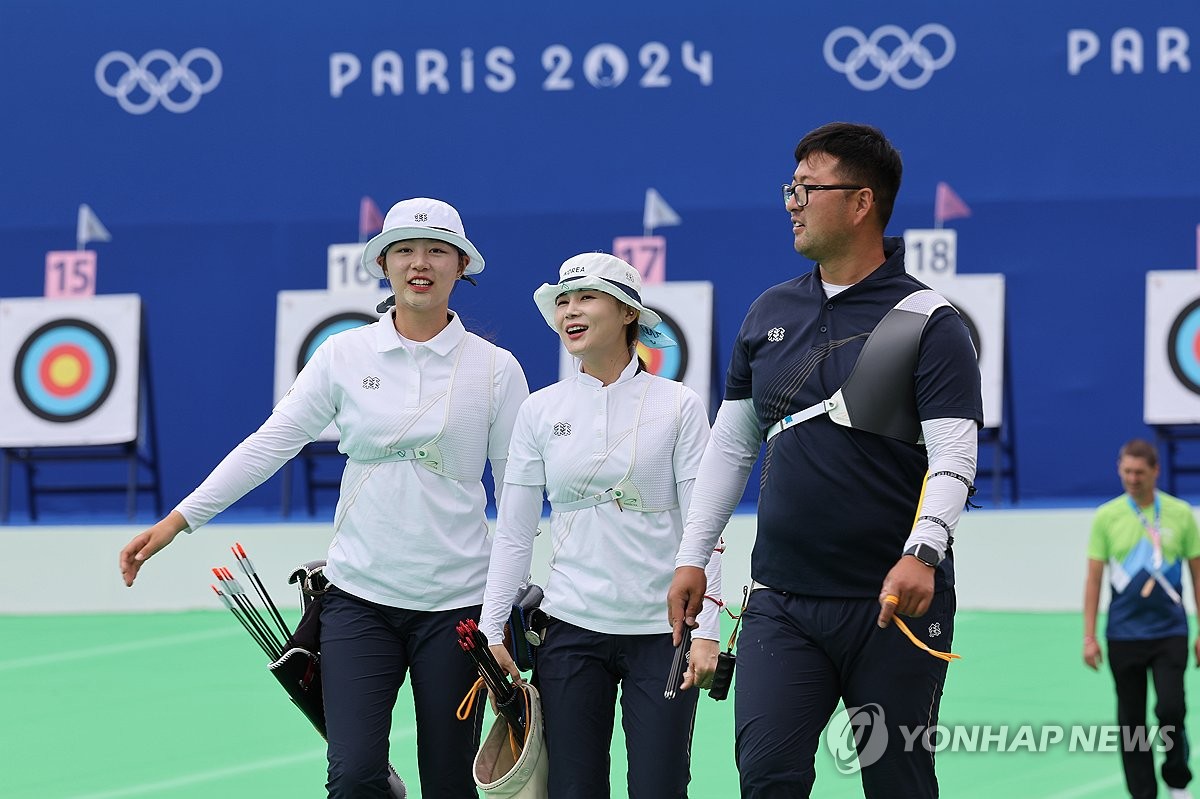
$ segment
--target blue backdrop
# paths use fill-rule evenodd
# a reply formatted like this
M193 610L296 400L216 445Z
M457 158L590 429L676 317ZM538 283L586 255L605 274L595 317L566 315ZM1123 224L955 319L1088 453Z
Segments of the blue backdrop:
M1014 426L1024 499L1115 495L1115 450L1126 437L1150 434L1141 422L1145 271L1194 267L1200 207L1200 81L1190 44L1200 36L1200 6L1190 2L937 2L821 4L766 0L750 4L614 0L592 6L553 2L366 2L335 5L268 0L185 4L0 0L0 297L41 295L45 251L73 247L76 207L87 201L113 235L99 245L100 293L137 292L146 301L166 500L173 504L271 409L275 293L325 285L327 244L356 240L358 200L368 194L383 208L406 196L429 195L453 202L489 263L478 287L460 285L452 302L469 323L518 355L534 388L556 379L556 340L535 311L529 296L572 253L610 247L614 235L639 235L644 191L655 186L684 220L667 229L669 279L710 280L716 285L720 370L747 305L765 288L811 267L794 252L778 189L794 168L792 149L805 131L834 118L879 124L904 154L906 173L890 231L931 226L935 184L946 180L971 207L973 216L949 223L959 231L959 271L1006 274ZM159 49L146 66L163 80L171 59L184 59L194 72L162 99L120 82L132 64ZM853 58L856 41L879 46L885 69ZM276 508L280 493L274 480L244 502Z

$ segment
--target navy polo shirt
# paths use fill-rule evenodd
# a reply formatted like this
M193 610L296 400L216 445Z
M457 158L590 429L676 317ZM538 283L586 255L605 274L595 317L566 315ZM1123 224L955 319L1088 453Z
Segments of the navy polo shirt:
M758 534L752 557L753 578L772 588L802 594L833 597L876 597L887 572L896 564L913 525L922 482L928 463L925 447L838 425L823 415L783 431L768 442L758 506ZM753 399L762 435L779 419L830 397L846 381L871 330L903 297L927 287L905 272L902 239L884 239L886 262L862 281L827 299L816 266L810 273L767 290L752 305L737 337L727 379L725 400ZM920 419L965 418L982 425L982 400L977 359L965 324L954 310L943 307L935 312L923 332L915 375L916 403ZM934 586L938 591L954 583L951 556L938 568Z

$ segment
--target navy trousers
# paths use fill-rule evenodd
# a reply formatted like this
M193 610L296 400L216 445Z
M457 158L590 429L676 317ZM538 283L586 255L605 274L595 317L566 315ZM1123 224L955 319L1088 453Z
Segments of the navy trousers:
M841 699L848 710L861 708L855 740L864 794L868 799L930 799L938 795L933 753L912 731L936 726L947 663L914 646L894 625L882 630L875 624L880 608L877 600L810 597L759 588L751 594L738 641L735 680L736 754L742 797L752 799L803 799L810 796L815 779L815 755L827 724ZM952 589L937 593L925 617L905 620L912 632L934 650L949 651L952 642L955 596ZM846 779L834 773L829 779Z
M648 635L611 635L591 631L554 619L547 627L546 641L538 649L534 680L542 699L549 772L549 795L554 799L608 799L610 795L610 757L618 684L621 689L622 724L627 744L629 799L686 799L690 772L690 752L698 689L678 693L673 701L663 698L674 652L670 634Z
M1170 737L1171 747L1166 752L1161 771L1163 780L1169 787L1182 788L1190 782L1192 775L1188 765L1189 748L1184 729L1186 709L1184 691L1184 681L1188 657L1188 636L1177 636L1162 639L1123 641L1109 641L1109 664L1114 677L1118 708L1118 723L1122 728L1133 729L1146 726L1147 718L1147 672L1153 680L1156 698L1154 712L1160 727L1173 727ZM1152 748L1123 747L1122 758L1127 787L1132 799L1154 799L1158 794Z
M331 799L385 799L390 796L386 783L390 726L399 689L409 676L415 704L417 748L422 796L443 799L477 799L472 772L472 764L479 742L484 702L477 703L475 716L463 722L455 717L457 707L478 675L470 659L459 647L455 625L466 618L478 619L480 606L434 612L411 611L378 605L332 587L322 600L321 621L322 686L328 732L328 794Z

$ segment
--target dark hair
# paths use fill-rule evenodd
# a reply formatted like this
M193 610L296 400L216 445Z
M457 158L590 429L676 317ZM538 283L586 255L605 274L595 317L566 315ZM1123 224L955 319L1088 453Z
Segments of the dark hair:
M1141 439L1132 439L1123 445L1119 452L1119 458L1131 457L1144 459L1151 468L1156 468L1158 465L1158 455L1156 447L1148 441Z
M634 320L626 325L626 343L631 352L636 352L636 347L639 340L639 329L640 311L625 303L618 300L619 307L629 308L634 311L636 315ZM639 367L639 371L648 371L648 366L640 356L637 356Z
M868 125L840 122L832 122L817 128L806 135L796 147L795 156L797 164L813 153L824 153L838 159L840 179L872 188L882 227L886 228L892 214L895 200L900 187L903 167L900 155L879 129Z

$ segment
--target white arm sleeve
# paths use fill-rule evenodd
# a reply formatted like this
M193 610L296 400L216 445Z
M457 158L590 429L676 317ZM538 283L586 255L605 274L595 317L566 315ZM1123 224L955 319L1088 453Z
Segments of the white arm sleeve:
M919 518L905 544L905 549L916 544L925 544L933 547L944 557L952 533L955 529L968 496L968 483L973 485L977 466L978 435L976 422L970 419L942 418L921 422L927 451L929 475L918 517L935 517L946 525L926 518ZM938 474L945 471L952 474Z
M741 498L748 478L759 453L761 436L757 416L751 399L724 401L718 412L695 482L694 495L687 514L684 534L676 559L676 566L692 566L703 568L709 561L720 535Z
M541 516L543 487L508 483L504 489L504 499L499 507L496 531L493 543L479 627L491 644L500 644L503 639L503 628L507 621L517 592L527 580L532 560L534 539Z
M493 481L495 505L497 509L497 514L500 504L507 459L505 458L490 460L491 470Z
M720 614L721 606L711 601L705 601L698 619L698 628L693 632L694 637L715 640L720 640ZM722 563L720 547L713 551L705 569L707 583L706 594L719 600L722 596ZM685 480L677 484L681 512L686 519L692 500L695 480Z
M720 640L720 633L721 611L724 606L723 594L722 559L723 546L718 545L713 551L710 559L705 569L707 583L706 590L706 596L698 620L698 628L693 632L693 637L714 640ZM706 597L712 597L716 602Z

